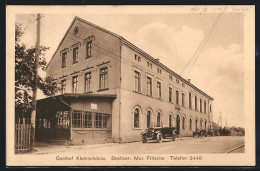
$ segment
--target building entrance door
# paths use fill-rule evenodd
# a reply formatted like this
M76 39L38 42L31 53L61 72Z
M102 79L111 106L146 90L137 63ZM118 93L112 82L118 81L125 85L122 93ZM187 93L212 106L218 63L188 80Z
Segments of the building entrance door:
M178 136L180 133L180 116L178 114L176 117L176 130Z

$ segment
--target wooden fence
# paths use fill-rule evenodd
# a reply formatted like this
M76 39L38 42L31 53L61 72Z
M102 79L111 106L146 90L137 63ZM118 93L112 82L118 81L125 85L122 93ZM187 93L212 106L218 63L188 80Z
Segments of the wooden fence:
M30 150L31 132L31 125L28 119L23 118L22 120L19 119L18 123L15 124L15 152L17 153L26 152Z

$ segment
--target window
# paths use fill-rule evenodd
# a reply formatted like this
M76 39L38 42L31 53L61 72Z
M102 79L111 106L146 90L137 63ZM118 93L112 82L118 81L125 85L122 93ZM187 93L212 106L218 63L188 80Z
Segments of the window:
M186 84L182 83L182 87L185 87L185 85Z
M192 118L190 118L190 130L192 130Z
M195 126L197 132L198 129L198 119L196 117L195 122Z
M148 110L147 115L147 127L150 127L151 125L151 112L152 111Z
M186 106L185 105L185 93L182 93L182 107Z
M112 115L104 114L103 117L103 128L110 128L111 127L110 122L110 116Z
M95 128L102 128L102 114L98 113L95 114L94 124Z
M61 83L61 90L62 94L65 94L66 90L65 92L66 88L65 90L66 84L66 80L62 80Z
M85 92L90 92L91 90L91 72L89 72L85 74Z
M176 83L179 84L179 80L177 79L176 78Z
M195 111L197 111L197 96L195 96Z
M189 108L192 109L192 104L191 97L192 99L191 92L189 92L189 93Z
M84 112L83 115L84 120L83 125L84 128L91 128L92 126L92 116L91 112Z
M78 128L82 127L81 122L82 118L81 117L81 112L79 111L73 111L72 122L72 124L74 128Z
M204 113L206 113L206 101L204 101Z
M152 78L148 77L147 78L147 94L148 96L152 96Z
M200 97L200 111L202 114L202 99Z
M88 111L82 111L74 110L72 114L72 126L75 128L94 128L92 127L99 128L111 128L111 114L107 114L95 113ZM68 117L69 112L68 111L64 111L63 114L63 126L64 124L68 126L69 126L69 122ZM93 124L94 122L94 126Z
M108 69L106 66L105 68L101 68L100 71L100 83L99 88L100 90L108 88Z
M142 57L138 56L138 62L141 62L141 58Z
M152 69L152 62L151 64L148 60L147 62L147 66Z
M202 127L203 121L201 118L200 123L200 128L202 131Z
M57 127L61 128L65 128L69 127L69 111L57 111L56 115L57 123Z
M157 87L158 99L161 99L161 82L158 81L157 83Z
M72 91L73 93L77 93L78 85L78 76L76 76L72 78L72 86L73 90Z
M62 68L66 67L66 62L67 56L67 52L63 52L62 55Z
M210 106L210 113L211 111L211 104Z
M172 80L173 79L172 75L169 75L169 79Z
M137 58L138 58L136 54L135 55L135 60L137 60Z
M157 68L157 73L160 73L161 75L161 69L159 68Z
M157 114L157 127L160 127L161 125L161 113L159 111Z
M207 121L205 121L205 130L207 127Z
M86 59L93 57L92 56L92 41L90 41L86 43Z
M140 126L139 122L140 112L138 108L137 107L134 111L134 128L139 128Z
M172 114L170 114L169 117L169 127L172 127Z
M182 124L182 128L185 129L185 116L183 116L183 118L182 122L183 120Z
M134 77L135 81L134 79L134 91L137 92L141 92L141 77L140 72L136 71L135 71L134 75L135 73Z
M73 48L73 64L77 63L78 61L78 47L74 47L76 48Z
M178 106L179 102L179 92L180 91L176 90L176 103Z
M169 102L172 102L172 89L173 88L169 87Z

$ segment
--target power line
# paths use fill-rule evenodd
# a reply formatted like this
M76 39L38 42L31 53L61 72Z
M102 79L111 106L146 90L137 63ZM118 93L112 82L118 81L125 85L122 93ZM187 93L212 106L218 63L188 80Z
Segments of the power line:
M209 39L209 36L210 38L212 32L216 25L219 19L222 14L221 12L220 14L217 18L213 23L209 31L206 36L205 36L203 40L199 45L197 49L192 57L185 66L181 73L181 76L185 70L190 63L193 59L195 57L196 57L195 60L196 62L199 53L205 45ZM194 65L194 62L193 63Z

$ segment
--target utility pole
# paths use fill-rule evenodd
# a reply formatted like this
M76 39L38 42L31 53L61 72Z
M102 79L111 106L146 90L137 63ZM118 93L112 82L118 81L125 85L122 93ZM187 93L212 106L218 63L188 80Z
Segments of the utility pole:
M37 14L37 21L36 44L35 60L34 77L33 93L32 102L31 120L32 129L31 136L31 150L33 150L34 146L35 137L35 133L36 117L36 101L37 97L38 81L38 66L39 60L40 48L39 50L40 42L40 21L41 15L39 14Z

